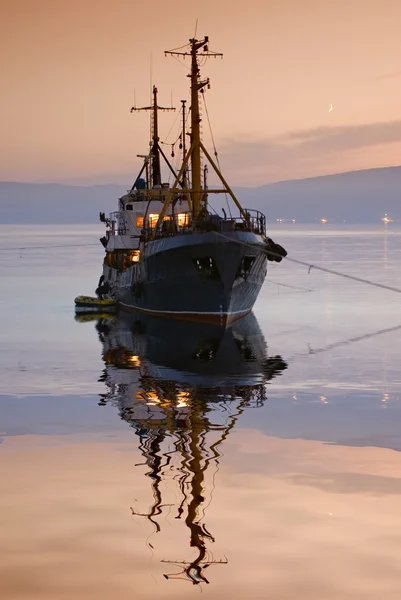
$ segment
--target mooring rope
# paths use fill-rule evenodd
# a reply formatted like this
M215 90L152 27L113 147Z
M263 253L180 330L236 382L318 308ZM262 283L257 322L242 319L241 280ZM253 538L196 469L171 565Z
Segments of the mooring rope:
M341 277L353 280L362 283L396 292L401 294L401 289L391 286L362 278L323 267L288 257L282 257L291 262L302 265L308 267L310 272L312 268L318 270L332 274Z
M56 245L36 246L14 247L10 247L0 248L0 251L17 251L35 249L61 248L80 247L97 246L100 244L98 243L90 243L88 244L74 244Z
M271 283L275 284L279 286L297 290L298 291L307 292L311 292L314 290L313 289L301 287L283 283L273 280L269 278L267 281Z
M273 251L266 249L262 250L267 254L282 258L293 263L308 267L308 273L313 269L328 273L369 285L399 293L401 293L401 289L396 287L369 280L355 276L317 265L289 257L290 256L283 256ZM214 232L215 234L228 240L229 241L233 242L253 248L255 248L255 244L252 244L231 238L218 232Z

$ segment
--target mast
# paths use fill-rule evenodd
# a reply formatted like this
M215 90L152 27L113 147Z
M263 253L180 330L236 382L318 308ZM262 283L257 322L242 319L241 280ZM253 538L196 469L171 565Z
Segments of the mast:
M203 40L190 39L189 51L182 51L178 49L165 51L165 55L191 57L191 72L188 76L191 80L191 147L184 156L183 162L168 195L165 200L164 204L153 232L153 239L156 237L169 206L178 190L182 186L182 179L187 170L187 164L191 161L192 177L192 185L188 191L191 202L195 229L200 218L208 216L206 205L207 199L207 193L202 193L202 184L201 151L203 153L225 188L209 190L209 193L223 193L228 192L236 205L244 221L247 222L248 216L202 142L200 132L200 124L201 120L199 106L199 93L206 87L210 87L209 79L200 80L200 73L198 61L199 56L206 58L224 56L220 53L209 51L208 44L209 40L206 35Z
M196 220L201 210L201 164L200 141L200 126L199 99L198 92L206 82L200 85L199 78L199 69L197 57L198 50L206 46L208 39L206 36L201 42L194 39L190 39L191 49L191 133L192 149L191 158L192 180L192 197L193 215Z
M182 150L183 162L185 161L186 153L186 100L181 100L182 106L182 141L181 146L182 144ZM183 173L182 182L182 186L185 190L188 188L187 175L187 169L185 168Z
M158 134L158 115L157 94L157 90L156 86L153 86L153 137L152 160L153 185L161 185L161 181L160 158L158 148L159 135Z
M165 108L167 107L158 106L157 99L158 89L153 85L153 102L151 106L137 108L136 106L132 107L130 112L137 111L151 111L151 126L152 146L150 155L151 157L151 167L148 182L148 187L157 186L161 186L160 148L159 147L158 120L158 110L169 111L173 111L176 109L172 107Z
M186 169L186 164L189 158L191 162L191 190L193 218L197 219L201 213L203 208L202 195L202 183L201 154L202 145L200 133L200 124L201 120L199 106L199 92L206 86L210 87L209 79L204 80L200 80L200 71L198 61L198 56L211 57L222 56L221 53L210 52L208 46L209 39L206 35L203 40L198 40L194 38L190 39L190 52L165 51L165 54L187 56L191 56L191 71L189 76L191 80L191 146L189 156L184 158L183 169Z

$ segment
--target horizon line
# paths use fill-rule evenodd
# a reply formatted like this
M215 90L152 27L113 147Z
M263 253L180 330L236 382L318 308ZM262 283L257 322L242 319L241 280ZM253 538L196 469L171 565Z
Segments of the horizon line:
M234 188L249 189L258 189L273 185L290 182L305 181L313 179L319 179L327 177L334 177L354 173L361 173L369 171L377 171L401 168L401 164L396 164L383 167L371 167L363 169L356 169L352 170L305 177L299 177L291 179L282 179L263 184L256 186L233 185ZM0 180L0 184L42 185L54 185L66 187L83 187L87 188L98 187L122 187L125 185L116 182L110 183L86 183L66 183L58 181L27 181L5 180Z

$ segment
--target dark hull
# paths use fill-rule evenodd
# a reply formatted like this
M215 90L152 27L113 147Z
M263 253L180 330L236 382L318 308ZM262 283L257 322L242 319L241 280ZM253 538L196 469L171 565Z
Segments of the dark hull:
M261 236L251 233L236 232L223 237L213 232L176 236L148 242L142 252L141 261L128 269L120 279L118 289L118 302L123 309L151 315L194 321L199 321L226 325L243 317L251 311L266 276L266 259L264 242Z

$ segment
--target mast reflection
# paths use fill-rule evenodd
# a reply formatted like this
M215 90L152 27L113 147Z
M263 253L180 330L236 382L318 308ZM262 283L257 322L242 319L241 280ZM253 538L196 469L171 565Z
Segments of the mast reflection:
M106 384L107 392L101 396L100 405L110 403L116 406L121 417L134 428L139 438L139 449L145 461L135 466L146 465L149 469L146 474L151 481L153 501L147 512L131 509L132 515L145 517L152 525L156 534L162 530L158 518L165 507L175 507L175 519L183 519L190 533L190 545L196 554L188 560L162 559L163 563L174 565L176 571L164 574L165 579L182 579L196 584L209 583L204 571L211 565L228 563L226 558L215 560L208 546L215 540L205 524L205 510L210 503L213 484L207 481L208 468L214 465L213 481L218 468L221 455L221 446L246 408L262 406L266 398L266 384L288 367L281 356L268 357L266 343L254 315L251 314L228 329L182 322L133 317L128 315L106 317L98 320L96 326L103 349L104 370L100 379ZM172 479L176 484L178 496L174 504L163 503L162 483Z

